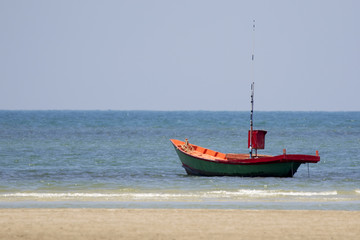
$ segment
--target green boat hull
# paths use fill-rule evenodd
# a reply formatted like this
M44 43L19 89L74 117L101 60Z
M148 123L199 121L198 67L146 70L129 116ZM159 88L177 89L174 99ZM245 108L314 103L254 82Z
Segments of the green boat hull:
M261 164L235 164L221 163L213 161L209 161L186 154L175 147L175 149L181 161L184 168L189 175L209 176L230 176L253 177L292 177L296 172L302 163L294 161L286 162L267 163Z

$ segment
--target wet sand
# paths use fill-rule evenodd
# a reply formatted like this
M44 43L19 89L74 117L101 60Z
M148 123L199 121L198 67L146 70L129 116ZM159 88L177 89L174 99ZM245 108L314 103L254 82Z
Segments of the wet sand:
M0 239L88 239L205 239L327 239L359 239L360 233L360 211L351 211L283 210L219 210L197 209L0 209Z

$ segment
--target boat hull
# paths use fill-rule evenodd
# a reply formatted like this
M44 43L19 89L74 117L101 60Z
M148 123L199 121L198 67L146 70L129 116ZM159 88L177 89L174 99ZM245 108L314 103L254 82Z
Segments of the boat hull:
M180 141L176 140L172 140L176 152L184 168L189 175L208 176L230 176L253 177L293 177L297 171L301 164L308 162L314 163L320 160L321 157L309 155L290 155L268 156L261 157L254 159L245 158L239 159L228 159L224 153L218 158L207 158L203 155L199 154L199 147L195 145L191 145L194 150L190 151L187 151L183 149ZM214 153L216 152L209 150Z

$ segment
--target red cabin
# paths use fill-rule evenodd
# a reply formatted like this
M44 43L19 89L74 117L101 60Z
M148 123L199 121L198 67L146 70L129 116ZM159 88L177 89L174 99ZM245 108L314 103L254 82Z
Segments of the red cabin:
M265 136L267 132L268 131L262 130L253 130L252 133L252 149L264 149L265 147ZM249 129L248 136L248 149L250 146L250 131Z

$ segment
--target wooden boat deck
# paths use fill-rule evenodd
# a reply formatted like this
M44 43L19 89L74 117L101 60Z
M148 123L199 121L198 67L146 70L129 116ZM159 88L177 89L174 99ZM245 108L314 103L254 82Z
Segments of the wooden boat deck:
M212 150L188 143L177 140L172 139L172 141L178 148L182 150L188 154L198 158L205 159L212 161L233 161L250 159L250 155L248 154L229 153L227 154ZM273 157L269 155L258 155L252 159L258 159L264 157Z

